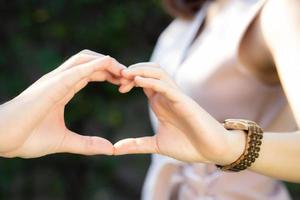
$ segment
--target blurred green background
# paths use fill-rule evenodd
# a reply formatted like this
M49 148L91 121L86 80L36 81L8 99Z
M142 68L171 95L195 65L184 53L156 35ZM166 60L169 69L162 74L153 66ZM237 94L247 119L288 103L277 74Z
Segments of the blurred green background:
M100 0L9 0L1 0L0 5L0 102L6 101L13 97L35 81L39 77L55 68L68 57L83 49L90 49L105 54L109 54L126 65L148 60L157 38L161 32L171 19L162 9L160 0L149 0L145 1L137 0L112 0L108 1ZM132 200L139 199L144 177L150 162L150 156L142 155L121 156L116 158L101 156L85 157L81 156L60 154L32 160L12 159L0 159L0 199L21 200L27 199L34 200L79 200L83 199L124 200ZM104 83L92 83L82 91L71 101L66 110L66 120L69 128L83 134L100 135L114 142L122 138L136 136L152 134L147 111L147 102L141 91L135 90L129 94L121 95L117 92L117 87ZM295 199L300 198L300 192L299 185L289 183L289 188Z
M13 97L41 76L55 68L68 57L83 49L89 49L113 56L122 63L126 65L148 60L158 35L169 22L171 18L164 13L159 0L149 0L145 1L137 0L112 0L108 1L100 0L15 0L5 1L1 0L0 8L0 102L6 101ZM139 199L144 177L150 161L150 156L146 155L136 156L123 156L118 158L102 156L85 157L74 155L53 155L42 158L29 160L15 159L0 159L0 199L9 199L13 200L22 199L53 200L67 199L71 200L88 199L97 199L130 200ZM116 87L105 83L92 83L75 97L68 106L66 112L66 120L69 128L82 134L99 135L107 138L113 142L125 137L152 134L148 116L147 103L146 99L141 91L135 89L132 93L123 95L119 94Z

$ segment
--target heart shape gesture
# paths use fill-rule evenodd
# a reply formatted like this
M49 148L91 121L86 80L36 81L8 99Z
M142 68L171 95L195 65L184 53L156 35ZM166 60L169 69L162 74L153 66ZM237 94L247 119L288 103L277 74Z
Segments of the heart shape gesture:
M0 106L0 157L20 157L27 158L38 157L49 154L65 152L87 155L103 154L110 155L145 153L156 153L166 155L182 161L224 164L230 163L242 153L243 147L243 134L232 134L224 128L195 102L190 98L182 93L171 78L158 65L151 63L144 63L133 65L128 69L112 58L88 50L84 50L69 59L59 67L41 78L19 95L12 100ZM64 111L66 105L78 91L85 87L90 81L107 81L113 84L120 85L119 91L123 93L128 92L134 87L142 87L149 101L151 107L158 120L158 128L155 136L136 138L130 138L122 140L113 145L107 140L101 137L83 136L73 132L65 126ZM240 148L229 148L233 145Z
M125 68L112 58L90 51L84 50L69 59L55 70L45 75L19 95L12 100L0 106L0 156L7 157L15 157L32 158L54 153L67 152L87 155L100 154L112 155L114 151L113 145L105 139L98 137L83 136L73 132L66 128L64 118L64 110L65 106L72 98L76 93L92 81L107 81L114 84L119 84L121 70Z
M123 139L115 144L115 155L138 153L156 153L168 156L186 162L195 162L216 163L222 165L228 164L234 161L242 154L244 146L245 138L244 134L236 134L226 130L220 123L211 116L194 101L189 97L180 91L176 84L160 66L154 63L141 63L132 66L122 71L122 76L120 92L128 92L134 87L142 87L149 101L150 106L156 117L158 126L155 135L147 137Z

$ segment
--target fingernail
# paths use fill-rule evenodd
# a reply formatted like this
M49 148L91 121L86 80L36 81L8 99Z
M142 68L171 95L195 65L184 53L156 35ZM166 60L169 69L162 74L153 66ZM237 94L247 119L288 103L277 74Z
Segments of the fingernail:
M119 92L122 93L124 93L124 90L122 86L119 87Z

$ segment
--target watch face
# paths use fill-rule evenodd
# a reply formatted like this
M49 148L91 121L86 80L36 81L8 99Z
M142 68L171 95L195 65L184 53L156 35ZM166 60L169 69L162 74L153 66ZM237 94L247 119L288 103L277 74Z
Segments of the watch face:
M248 122L249 123L250 122L251 123L255 123L251 121L240 119L226 119L224 123L224 127L227 129L236 130L248 130L249 126Z

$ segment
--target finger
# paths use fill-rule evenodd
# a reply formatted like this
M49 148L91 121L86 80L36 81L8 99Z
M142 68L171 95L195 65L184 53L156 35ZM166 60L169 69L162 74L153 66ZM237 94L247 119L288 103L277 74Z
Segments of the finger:
M98 71L102 71L107 66L111 65L111 57L103 57L70 69L58 74L50 79L39 84L35 87L28 90L17 96L15 102L15 107L23 110L22 115L17 118L30 119L25 123L29 125L27 127L33 126L42 120L44 116L48 113L51 108L62 101L69 93L70 97L66 97L70 99L74 93L70 95L76 84L85 79L89 80L89 79L94 73ZM34 118L29 118L25 116L31 116L34 115ZM85 86L84 83L80 88ZM25 108L31 108L29 109L24 109Z
M156 141L155 136L148 136L150 137L132 138L124 139L119 141L115 144L114 145L115 150L114 151L114 155L134 154L146 154L159 153L159 152Z
M150 89L156 92L161 94L171 101L177 101L180 93L177 90L160 80L150 78L146 78L138 76L136 76L134 80L135 80L136 85L145 89Z
M93 52L89 50L83 50L78 53L74 55L68 59L61 65L57 68L44 76L44 78L49 78L54 76L58 74L75 66L83 64L87 62L89 62L98 58L105 57L104 55Z
M156 67L148 66L148 64L139 64L139 67L136 67L132 69L130 68L123 70L122 71L122 76L128 79L132 79L136 76L139 76L147 78L151 78L155 79L162 80L167 83L173 86L173 87L177 87L177 85L175 83L165 71L159 67Z
M71 131L69 131L65 136L65 137L61 144L57 149L57 153L71 153L85 155L99 155L97 154L113 155L114 151L114 147L113 146L109 141L103 138L94 136L86 136L80 135Z
M115 85L120 85L120 81L119 77L115 77L115 76L108 73L107 72L106 79L105 80L110 83L114 84Z
M131 69L138 68L144 66L152 67L157 68L161 68L159 64L154 62L140 62L142 63L137 63L132 65L127 68Z
M72 90L70 90L68 94L61 100L60 104L65 105L74 97L74 95L84 88L89 82L101 82L106 80L111 83L116 85L120 85L119 80L117 77L115 77L108 72L104 71L100 71L98 72L94 72L89 78L83 79L76 84Z
M52 71L46 74L40 78L28 88L32 88L34 87L38 84L52 77L53 77L59 73L60 73L73 67L84 63L89 62L98 58L105 57L105 55L89 50L83 50L78 53L74 55L68 59L62 64L58 67Z
M71 57L67 60L61 65L57 68L51 72L51 75L55 75L59 73L69 69L75 66L89 62L98 58L104 57L105 56L100 56L88 54L85 54L80 52L80 53L77 54Z
M122 85L126 85L132 82L134 82L134 80L133 79L129 79L122 77L120 78L120 82Z
M135 82L133 81L125 85L121 85L119 88L119 92L122 93L126 93L130 91L131 89L135 87Z
M155 92L154 91L150 89L144 88L143 90L145 94L147 97L147 98L151 98L154 94Z
M126 69L126 67L118 62L117 60L108 56L108 59L109 57L111 63L109 64L111 65L107 65L103 66L105 68L102 68L109 72L113 75L117 77L121 77L122 76L121 71L125 69Z
M130 91L135 85L134 81L133 79L129 79L122 77L121 76L120 83L119 92L121 93L125 93Z
M74 66L82 64L98 58L105 57L105 55L89 50L86 49L79 52L73 56L71 57L66 61L58 68L54 71L60 72L70 68Z
M43 82L55 76L60 73L73 67L84 63L89 62L98 58L101 58L98 56L86 54L76 54L70 58L57 68L50 72L46 74L40 78L28 88L31 88L36 87L39 83Z
M89 50L85 49L87 50L83 50L78 53L74 55L68 59L61 65L57 68L49 73L43 76L39 81L49 78L50 78L58 74L75 66L83 64L99 58L105 57L105 55Z
M85 49L79 52L79 53L92 55L100 57L105 57L106 55L87 49Z
M82 80L76 84L74 88L71 90L69 92L58 104L62 105L66 105L75 95L77 93L86 86L89 82L89 80L88 79L84 79Z
M140 76L148 78L163 79L167 79L168 76L167 75L161 68L149 66L146 64L139 64L139 67L129 68L126 69L122 71L122 76L128 79L132 79L136 76Z
M46 82L43 86L39 88L39 92L36 94L41 97L47 98L53 102L51 103L55 103L59 101L72 90L74 86L82 80L86 78L88 78L94 73L102 70L108 66L112 64L111 58L107 57L103 57L76 67L70 69L65 71L66 72L61 73L54 77L50 80ZM46 95L45 91L47 91Z
M109 72L105 71L97 71L99 72L94 72L89 79L89 82L95 82L108 81L108 82L116 85L120 85L120 77L115 76Z
M84 58L86 56L92 56L96 59L91 60L90 62L96 60L98 60L102 58L107 58L111 63L106 65L102 65L104 71L105 70L111 73L116 76L120 77L121 75L121 70L127 69L126 68L126 67L118 62L117 60L109 56L102 56L102 54L100 54L101 56L96 57L94 56L98 54L94 52L93 55L87 55L81 54L74 57L82 57ZM83 62L82 64L78 64L78 62L73 64L75 64L75 66L70 67L70 68L79 66L83 64L87 64L88 62ZM84 50L87 51L89 50Z

